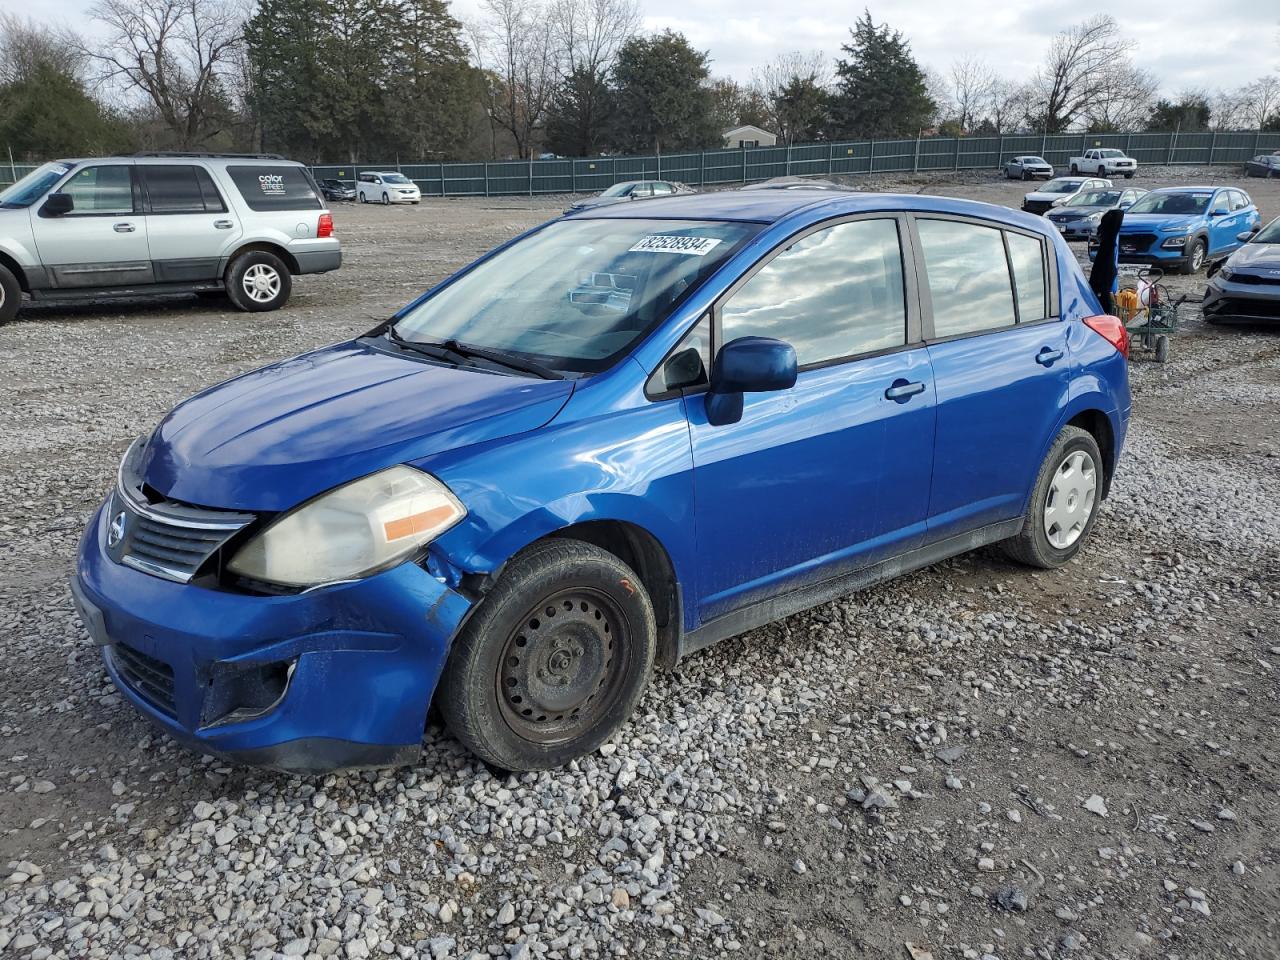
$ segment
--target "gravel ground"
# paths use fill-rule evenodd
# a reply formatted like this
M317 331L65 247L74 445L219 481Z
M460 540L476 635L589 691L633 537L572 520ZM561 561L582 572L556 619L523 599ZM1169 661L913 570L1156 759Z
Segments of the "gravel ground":
M0 678L0 926L0 954L18 957L504 957L695 956L971 958L1058 957L1280 957L1280 751L1275 738L1280 650L1280 328L1207 328L1191 304L1168 366L1134 362L1135 419L1117 483L1084 555L1061 571L1033 574L983 550L723 643L659 678L617 741L561 772L500 778L477 766L442 729L428 729L423 762L411 769L303 780L246 770L188 752L153 731L113 690L75 615L65 583L78 537L127 444L185 395L244 369L358 332L482 250L559 211L562 199L428 202L417 208L339 210L347 264L338 274L300 280L285 311L252 317L200 301L32 310L0 332L0 639L7 666ZM1026 188L981 174L952 179L860 180L879 189L951 193L1015 205ZM1280 183L1247 182L1268 217L1280 214ZM1151 171L1140 180L1226 178L1229 172Z

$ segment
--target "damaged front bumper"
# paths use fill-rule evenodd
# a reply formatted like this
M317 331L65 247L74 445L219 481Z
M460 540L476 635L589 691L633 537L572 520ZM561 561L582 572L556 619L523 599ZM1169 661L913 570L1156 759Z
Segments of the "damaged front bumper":
M81 543L71 590L88 632L103 651L107 672L120 691L153 723L190 748L247 763L298 773L410 763L418 757L428 707L453 639L471 609L473 601L414 563L405 563L369 578L284 596L262 596L172 582L114 562L104 551L108 519L100 508Z

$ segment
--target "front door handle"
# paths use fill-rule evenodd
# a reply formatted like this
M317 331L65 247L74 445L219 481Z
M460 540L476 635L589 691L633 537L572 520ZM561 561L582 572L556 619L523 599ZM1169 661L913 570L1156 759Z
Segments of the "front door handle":
M913 396L923 392L925 388L924 382L911 382L900 378L884 391L885 398L900 403L905 403Z
M1043 366L1048 367L1064 357L1064 352L1059 349L1052 349L1046 346L1042 348L1036 356L1036 362Z
M216 229L231 229L234 225L233 221L229 220L216 220L213 224Z
M130 233L135 232L135 227L132 223L123 222L121 223L116 223L113 227L114 231L118 233Z

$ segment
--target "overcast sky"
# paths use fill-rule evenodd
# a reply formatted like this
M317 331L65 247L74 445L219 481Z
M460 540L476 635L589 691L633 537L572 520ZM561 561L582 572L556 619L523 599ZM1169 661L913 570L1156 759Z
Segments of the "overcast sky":
M1008 77L1028 76L1036 68L1053 33L1109 8L1132 41L1135 62L1156 74L1168 93L1192 86L1210 89L1238 87L1280 67L1280 5L1274 0L1165 0L1155 5L1113 4L1092 9L1059 0L1019 0L1010 4L984 0L903 0L866 3L877 22L885 19L908 36L917 59L943 73L952 60L966 53L984 58ZM710 52L713 73L749 81L753 66L789 50L819 50L835 56L865 3L836 0L640 0L647 29L671 28L683 32L697 48ZM0 0L0 10L83 27L90 0ZM476 0L452 0L454 14L465 21L477 8Z

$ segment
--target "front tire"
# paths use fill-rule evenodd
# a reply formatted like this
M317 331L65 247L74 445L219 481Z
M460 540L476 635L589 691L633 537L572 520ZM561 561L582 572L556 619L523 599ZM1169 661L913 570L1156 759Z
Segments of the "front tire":
M384 192L382 195L381 201L383 205L389 205L390 202L388 194Z
M1079 552L1091 532L1097 516L1104 484L1104 463L1096 441L1090 433L1078 427L1066 426L1059 433L1041 466L1019 534L1003 542L1002 547L1009 557L1026 565L1043 569L1054 569L1067 563Z
M239 309L249 312L262 312L275 310L284 305L291 293L291 276L287 267L277 256L267 251L256 250L241 254L234 259L227 269L224 282L227 295Z
M21 286L14 274L6 267L0 264L0 324L8 323L16 317L21 306Z
M1205 239L1197 238L1192 244L1180 269L1182 275L1193 275L1200 269L1204 262L1206 251Z
M514 772L553 769L597 749L629 718L639 701L652 673L656 647L656 626L651 602L637 575L615 556L595 546L571 539L551 539L531 546L513 559L453 643L440 683L438 703L449 729L475 756L496 767Z

